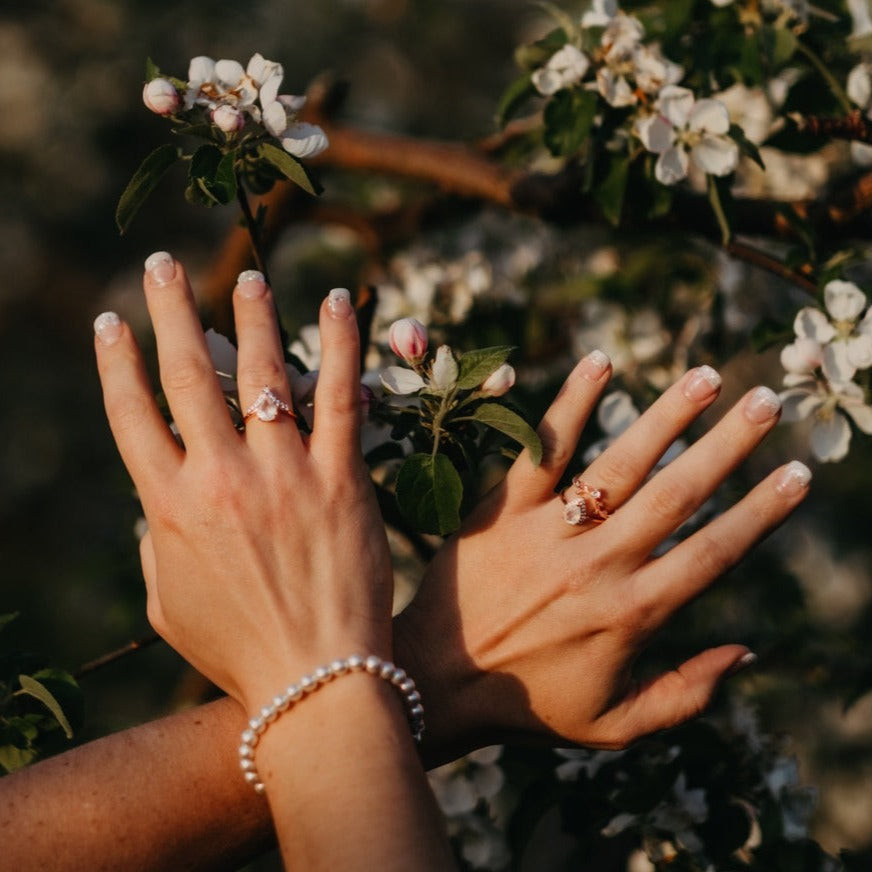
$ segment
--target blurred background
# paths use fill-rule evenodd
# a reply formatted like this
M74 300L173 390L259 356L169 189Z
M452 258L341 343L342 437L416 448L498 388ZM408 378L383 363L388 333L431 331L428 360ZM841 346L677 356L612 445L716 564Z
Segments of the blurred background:
M92 350L92 320L112 307L131 322L149 354L151 337L140 299L141 261L154 250L167 249L184 261L195 280L207 274L236 217L232 209L206 211L183 203L180 178L168 177L122 238L113 221L118 196L140 161L167 138L166 125L142 106L141 91L147 57L169 74L185 78L190 57L201 54L246 60L256 51L285 65L284 92L301 93L326 72L351 84L340 118L347 123L451 141L473 140L493 134L496 102L515 74L513 49L548 29L540 10L520 0L336 0L320 4L256 0L245 4L200 0L171 4L122 0L36 0L0 10L0 554L0 613L21 612L0 638L3 648L32 648L70 671L149 634L137 556L138 504L104 421ZM439 329L463 342L519 344L520 392L535 413L576 354L597 344L628 357L618 383L644 395L688 363L713 362L726 376L721 410L753 382L781 383L776 353L756 354L748 349L748 333L761 318L788 318L804 298L773 278L727 262L715 250L687 238L633 238L598 227L555 228L470 202L455 201L375 252L347 226L292 227L274 249L273 271L289 333L312 321L328 287L375 280L411 295L410 273L439 272L440 288L470 298L445 314ZM759 668L739 681L767 732L788 735L804 781L820 790L813 832L827 850L872 848L872 633L868 490L872 482L871 445L856 438L847 462L815 468L814 497L757 555L680 618L653 656L675 660L715 639L746 642L761 655ZM82 676L87 711L81 741L202 700L210 692L160 643ZM390 181L324 173L327 202L389 203L421 193ZM780 430L724 491L727 503L769 468L793 456L809 461L803 432ZM676 339L696 318L710 356L703 361ZM708 329L714 309L730 331ZM479 294L475 270L484 270L488 292Z

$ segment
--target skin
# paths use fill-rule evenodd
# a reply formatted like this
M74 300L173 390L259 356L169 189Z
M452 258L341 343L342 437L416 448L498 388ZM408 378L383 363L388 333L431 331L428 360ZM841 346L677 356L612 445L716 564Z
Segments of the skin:
M394 658L417 679L428 715L421 755L430 766L489 743L507 741L622 747L640 735L682 722L704 710L722 679L747 663L748 648L736 644L710 649L642 687L633 680L632 664L652 634L789 514L807 493L807 483L788 466L775 471L731 509L664 556L651 558L651 551L702 504L775 425L778 413L749 392L704 438L646 484L649 472L667 447L717 396L717 385L691 370L582 474L586 481L603 487L612 516L600 526L579 528L563 525L555 490L585 423L608 380L609 370L595 355L580 362L538 428L547 452L539 468L522 455L505 479L436 554L414 603L393 622ZM0 836L10 863L21 869L231 869L269 843L271 829L268 805L241 780L234 751L246 718L238 702L228 699L109 737L0 780ZM107 395L107 410L125 460L163 474L169 461L177 476L185 458L168 452L165 425L150 403L151 392L126 328L110 349L96 342L104 380L108 354L123 355L130 361L122 383L136 389ZM305 714L322 728L333 722L339 684L324 690L269 729ZM252 507L239 509L234 519L259 549L263 520ZM151 594L162 570L152 538L143 544L143 563ZM186 550L191 531L180 521L169 529L170 561ZM277 371L250 373L252 399L263 384L280 384ZM368 701L391 734L390 699ZM301 723L277 744L297 747L311 724ZM278 756L260 762L261 772L297 765ZM249 426L265 440L293 427ZM202 489L208 469L202 466L184 485ZM255 493L246 467L237 499ZM126 449L125 429L140 442L133 458ZM284 671L276 684L257 700L257 706L288 681ZM188 328L179 350L197 335L187 308ZM331 402L320 381L316 408ZM345 638L331 640L345 643L317 661L330 660L346 648ZM377 531L367 527L351 533L368 539ZM246 370L240 336L240 379ZM376 644L387 631L377 623ZM184 563L194 577L203 569ZM152 618L161 626L163 606ZM329 714L313 705L320 697ZM192 426L205 422L193 413Z

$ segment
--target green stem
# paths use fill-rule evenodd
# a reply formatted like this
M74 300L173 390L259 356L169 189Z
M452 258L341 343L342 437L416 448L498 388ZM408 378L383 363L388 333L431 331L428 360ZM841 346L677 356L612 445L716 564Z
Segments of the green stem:
M715 178L709 174L707 180L709 201L719 225L722 238L722 243L726 248L730 244L732 237L732 232L727 219L720 196Z
M834 96L845 113L849 114L854 110L851 102L841 84L818 56L807 46L802 41L798 40L796 42L798 52L804 56L824 79L827 83Z
M250 240L252 252L257 269L264 275L266 283L270 284L265 258L263 254L262 242L259 226L251 210L247 194L244 188L241 176L238 172L236 176L237 186L237 199Z

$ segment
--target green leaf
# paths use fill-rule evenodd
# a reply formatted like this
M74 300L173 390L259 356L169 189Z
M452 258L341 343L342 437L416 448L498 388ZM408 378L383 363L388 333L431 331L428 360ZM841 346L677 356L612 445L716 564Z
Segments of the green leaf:
M771 65L778 70L790 61L797 49L798 41L792 30L786 27L762 27L760 36Z
M234 152L223 153L218 147L210 144L202 146L193 154L189 170L189 180L185 195L189 202L210 207L216 205L225 205L232 201L236 195L237 187L234 165L236 156Z
M481 404L470 417L474 420L491 427L503 433L519 443L529 451L531 460L535 467L539 465L542 459L542 443L537 433L521 416L505 406L497 403L490 402Z
M616 154L611 157L609 169L605 177L595 191L595 196L607 220L614 226L618 226L621 220L629 173L630 159L627 155Z
M759 166L761 170L767 170L757 145L747 138L743 129L738 124L732 124L729 131L729 135L739 146L740 150Z
M36 749L20 749L10 745L0 746L0 765L7 773L11 773L28 765L34 761L38 753Z
M527 99L537 93L532 81L531 73L526 73L510 84L501 97L497 108L496 117L497 124L502 128L512 118Z
M69 739L73 737L73 730L58 700L45 685L31 676L21 674L19 678L22 692L35 698L48 708Z
M450 460L443 454L416 453L408 457L400 468L396 483L396 495L399 507L403 515L415 529L421 532L446 535L456 530L460 523L460 509L463 493L463 486L459 475Z
M598 94L590 91L577 89L573 90L563 89L555 94L545 107L544 115L545 127L545 144L554 156L570 156L577 152L587 139L593 124L598 109Z
M514 56L516 62L521 69L530 72L544 65L551 57L555 53L567 43L567 34L561 29L557 28L536 42L520 46L515 52Z
M180 157L180 151L176 146L168 144L159 147L147 157L136 171L122 194L116 209L116 223L121 234L125 233L133 218L148 197L171 167Z
M281 173L283 177L296 184L304 190L313 195L319 195L323 189L317 181L312 178L304 165L297 159L281 148L269 142L263 142L258 145L256 154L262 159L266 161Z
M479 386L506 361L513 350L514 346L497 346L488 348L472 350L464 353L460 359L459 372L457 386L462 389L472 389Z

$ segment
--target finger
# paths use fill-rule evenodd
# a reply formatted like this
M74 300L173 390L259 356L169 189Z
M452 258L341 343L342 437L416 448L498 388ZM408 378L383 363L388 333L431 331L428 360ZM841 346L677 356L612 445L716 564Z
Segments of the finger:
M506 478L506 486L509 493L515 492L533 500L553 497L555 488L574 453L583 428L607 383L612 368L608 358L602 351L593 351L581 360L567 378L557 396L542 418L537 431L543 445L542 462L537 467L532 463L528 450L524 450L513 465Z
M718 373L709 366L702 366L689 371L673 385L635 422L584 471L584 481L603 490L607 504L612 511L624 503L644 481L672 444L699 415L714 402L720 391L721 379Z
M737 504L668 552L648 565L635 577L636 599L655 626L663 623L676 610L700 594L714 581L739 561L756 543L780 524L807 495L812 472L803 464L795 461L772 473Z
M723 481L757 446L777 422L780 410L780 400L769 388L761 387L749 393L727 413L717 425L655 476L608 521L613 541L620 554L632 564L638 565L700 507Z
M233 434L233 428L207 348L192 292L183 267L166 252L158 252L147 258L144 285L147 304L155 332L162 385L174 419L188 451L201 446L207 451L215 448Z
M272 294L266 284L262 272L249 270L240 274L233 296L234 311L238 345L237 376L241 409L248 411L266 389L276 398L290 407L291 394ZM275 444L286 450L290 443L301 444L300 433L291 416L278 406L274 420L262 421L255 412L246 416L246 439L251 444ZM267 396L267 408L260 411L267 415L273 408Z
M313 432L310 444L312 454L326 460L331 457L341 460L360 453L359 439L361 399L358 329L349 291L341 287L331 290L321 307L319 321L322 354L321 367L315 392Z
M113 435L124 462L137 487L143 492L156 485L161 476L175 469L181 462L183 454L158 408L141 355L130 330L115 313L105 312L95 320L95 347L106 412Z
M600 719L600 726L605 736L614 735L614 745L622 746L650 733L679 725L704 713L710 704L718 687L725 678L756 662L756 657L746 647L739 645L726 645L707 650L687 661L675 670L665 673L638 687Z

